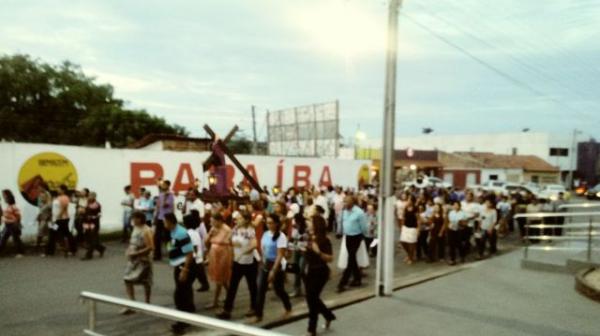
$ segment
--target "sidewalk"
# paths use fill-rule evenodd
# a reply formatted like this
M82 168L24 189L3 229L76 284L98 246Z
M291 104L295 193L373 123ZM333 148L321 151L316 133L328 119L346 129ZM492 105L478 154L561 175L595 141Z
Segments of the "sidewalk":
M455 335L460 336L477 334L486 335L537 335L541 336L556 335L598 335L600 330L600 305L578 294L574 289L574 279L573 275L524 270L520 268L521 251L516 251L499 257L474 264L470 269L396 292L392 297L373 299L335 311L338 318L331 331L320 333L327 336L344 335ZM275 329L281 332L293 335L304 335L308 321L303 320Z

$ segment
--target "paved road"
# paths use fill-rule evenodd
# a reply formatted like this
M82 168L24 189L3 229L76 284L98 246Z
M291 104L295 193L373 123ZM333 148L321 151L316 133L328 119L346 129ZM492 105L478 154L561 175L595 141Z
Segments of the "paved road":
M572 275L532 271L520 269L521 251L516 251L506 255L473 265L470 269L416 286L397 291L391 298L373 299L335 311L338 317L331 331L322 334L327 336L346 335L429 335L460 336L478 334L488 335L581 336L597 336L600 330L600 305L578 294L574 289L574 279ZM291 335L300 335L305 331L307 320L302 320L276 329Z
M0 334L4 336L15 335L80 335L86 321L85 308L78 301L78 293L84 290L121 297L125 297L122 281L125 245L113 242L108 244L108 250L104 258L86 262L73 258L66 259L62 257L45 258L29 255L19 260L8 257L0 257ZM116 308L99 305L98 311L99 331L109 335L168 335L169 322L144 315L126 316L119 316ZM442 263L430 264L418 263L410 267L400 266L404 255L403 251L398 251L396 273L397 278L402 284L420 281L424 278L435 277L455 269ZM173 307L172 292L173 288L172 271L165 262L155 264L154 272L153 303L163 306ZM373 274L373 266L367 270L366 285L360 289L350 290L340 295L335 293L335 285L340 275L334 271L333 280L329 282L323 295L329 305L344 304L354 300L367 297L372 294ZM272 323L281 315L283 308L273 293L268 293L265 318L267 324ZM247 309L249 298L245 283L241 283L233 317L240 320ZM212 293L196 293L195 300L199 314L214 316L214 311L205 310L203 306L212 300ZM307 312L303 297L292 300L296 314L301 314ZM290 293L292 288L291 277L286 286ZM340 241L334 239L335 252ZM138 288L138 298L142 297L141 288Z

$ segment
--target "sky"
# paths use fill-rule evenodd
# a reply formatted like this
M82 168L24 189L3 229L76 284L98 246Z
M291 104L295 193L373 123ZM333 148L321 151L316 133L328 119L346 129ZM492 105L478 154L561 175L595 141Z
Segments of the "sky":
M388 0L261 0L145 1L1 0L0 54L24 53L53 64L68 60L81 66L85 74L96 78L97 83L109 83L114 86L117 97L126 100L128 107L139 108L186 127L193 136L205 136L202 126L207 123L222 134L237 123L247 137L252 135L251 105L256 107L258 140L266 139L266 111L337 100L340 105L340 134L350 143L359 129L369 139L379 139L382 133ZM432 128L436 134L517 132L524 128L536 131L566 134L576 128L582 131L584 137L600 135L600 0L459 0L405 0L400 11L398 41L396 134L400 136L418 135L424 127Z

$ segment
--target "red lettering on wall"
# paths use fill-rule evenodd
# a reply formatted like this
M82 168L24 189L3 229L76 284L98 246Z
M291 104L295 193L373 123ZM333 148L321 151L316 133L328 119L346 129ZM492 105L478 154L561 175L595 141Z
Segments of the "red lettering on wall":
M293 182L294 188L304 187L309 188L311 184L310 181L311 170L310 166L304 165L303 165L294 166Z
M252 176L257 183L260 184L257 176L255 164L248 164L246 167L246 169L249 175ZM251 186L248 180L244 177L243 181L242 179L242 184L245 186Z
M179 167L172 189L173 193L177 193L182 191L186 191L191 188L195 188L195 178L192 169L191 165L188 163L182 163Z
M276 184L279 188L283 188L283 160L280 160L277 166L277 175Z
M139 197L139 192L141 187L148 186L153 186L157 184L157 180L163 177L163 169L161 165L157 163L132 162L130 165L130 182L131 188L136 197ZM151 176L142 176L143 171L145 173L149 172L152 173Z
M332 182L330 170L329 166L325 165L323 168L319 182L319 188L332 186Z

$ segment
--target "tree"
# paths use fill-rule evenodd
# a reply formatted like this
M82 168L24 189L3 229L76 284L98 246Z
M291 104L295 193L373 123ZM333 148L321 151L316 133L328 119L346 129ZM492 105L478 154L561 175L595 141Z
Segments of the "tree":
M49 65L26 55L0 56L0 138L16 141L95 146L103 146L107 140L115 147L124 147L150 133L160 133L184 135L188 134L184 127L167 124L163 118L151 116L144 110L125 109L123 100L114 97L113 86L106 84L96 84L94 78L85 76L80 67L67 61L57 66Z

